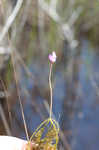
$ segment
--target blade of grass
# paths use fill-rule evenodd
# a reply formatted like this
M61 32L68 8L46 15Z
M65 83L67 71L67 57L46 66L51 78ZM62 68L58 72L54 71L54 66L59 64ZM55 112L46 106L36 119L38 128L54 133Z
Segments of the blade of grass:
M4 83L2 79L0 78L2 86L3 86L4 91L6 99L7 105L9 115L10 125L12 129L12 118L10 109L8 99L8 95L7 88Z

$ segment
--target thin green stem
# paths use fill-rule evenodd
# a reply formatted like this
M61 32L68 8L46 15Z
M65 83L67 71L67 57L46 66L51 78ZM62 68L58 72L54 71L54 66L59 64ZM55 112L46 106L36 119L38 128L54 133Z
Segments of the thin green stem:
M18 79L16 74L15 63L14 58L13 60L14 56L13 52L14 54L14 50L11 54L12 66L13 64L14 77L15 79L17 92L18 96L21 109L22 116L25 130L27 139L29 142L29 137L26 124L24 113L22 104L21 99L20 93L18 87Z
M52 64L51 62L50 67L49 77L49 81L50 93L50 119L52 116L52 94L53 96L52 89L52 80L51 82L52 74Z

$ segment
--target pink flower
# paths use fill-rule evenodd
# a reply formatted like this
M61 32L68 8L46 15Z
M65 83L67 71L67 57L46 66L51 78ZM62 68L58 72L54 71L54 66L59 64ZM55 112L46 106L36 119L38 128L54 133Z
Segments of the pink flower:
M56 54L53 50L52 54L49 54L49 59L51 63L52 63L56 62L56 58L57 58Z

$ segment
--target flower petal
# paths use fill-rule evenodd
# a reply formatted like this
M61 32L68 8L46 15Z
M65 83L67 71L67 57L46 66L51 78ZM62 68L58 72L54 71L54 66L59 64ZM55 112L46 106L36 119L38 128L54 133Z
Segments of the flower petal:
M52 63L56 62L56 58L57 58L56 54L53 50L52 54L49 54L49 59L51 63Z

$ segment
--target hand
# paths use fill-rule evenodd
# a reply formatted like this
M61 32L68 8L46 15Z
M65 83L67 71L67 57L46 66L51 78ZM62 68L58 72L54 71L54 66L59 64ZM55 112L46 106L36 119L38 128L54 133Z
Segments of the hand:
M14 137L10 136L0 136L0 149L3 150L25 150L25 146L27 143L27 141Z

